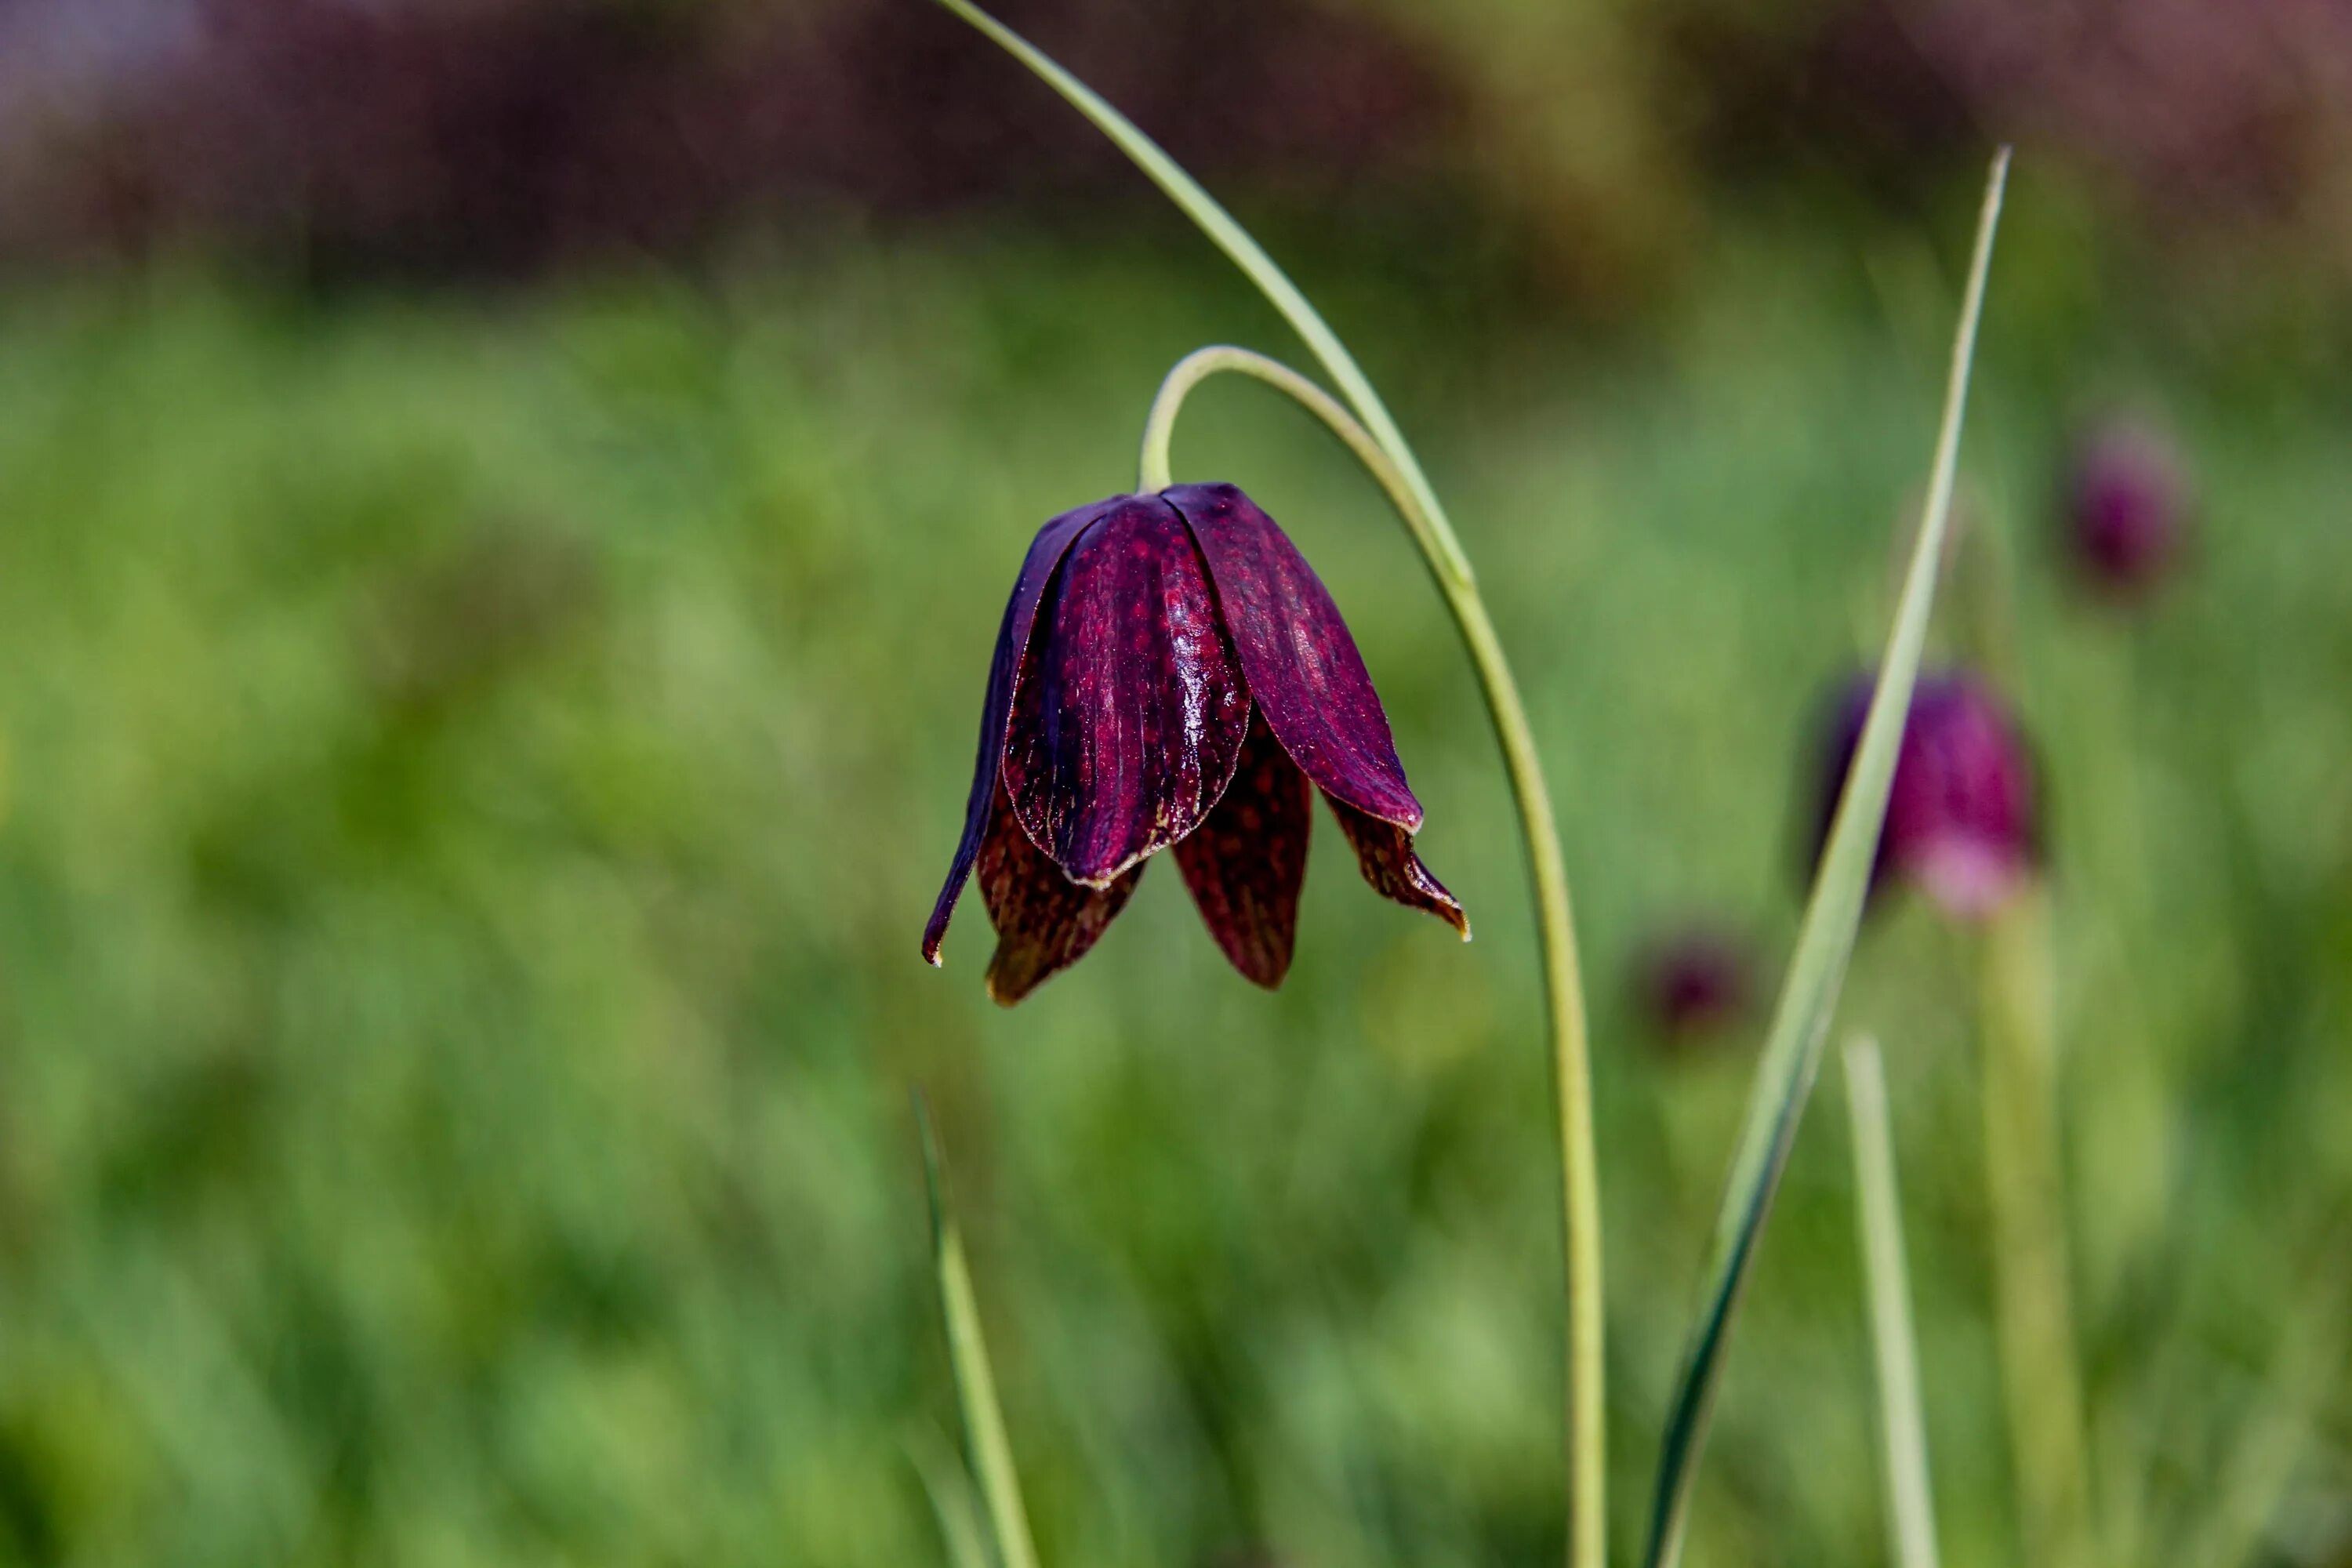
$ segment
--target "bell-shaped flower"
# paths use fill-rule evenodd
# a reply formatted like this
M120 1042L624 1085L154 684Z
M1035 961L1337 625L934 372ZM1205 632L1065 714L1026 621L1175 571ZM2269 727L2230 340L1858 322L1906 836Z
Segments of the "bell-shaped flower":
M1281 529L1234 486L1210 483L1109 499L1050 521L1034 540L1003 616L983 707L978 756L962 839L921 942L934 965L958 895L974 873L999 942L986 978L991 995L1008 1006L1087 952L1131 896L1149 858L1171 847L1201 914L1227 959L1252 982L1277 986L1291 962L1315 789L1324 795L1371 887L1392 900L1436 914L1468 937L1463 908L1425 868L1412 847L1424 814L1407 784L1384 711L1350 635L1325 587Z

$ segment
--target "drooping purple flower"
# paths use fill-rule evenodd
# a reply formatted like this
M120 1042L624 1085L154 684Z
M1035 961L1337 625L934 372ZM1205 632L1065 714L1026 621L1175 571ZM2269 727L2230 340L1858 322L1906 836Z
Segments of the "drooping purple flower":
M1985 684L1967 673L1922 674L1916 684L1899 750L1884 826L1873 868L1874 889L1893 876L1917 887L1950 913L1975 919L1993 912L2032 877L2041 859L2035 774L2031 753L2003 704ZM1841 694L1827 737L1813 858L1825 845L1840 795L1861 737L1874 687L1867 675L1856 678Z
M923 956L935 965L955 901L974 871L999 943L986 978L991 995L1008 1006L1084 954L1129 900L1150 856L1170 847L1220 949L1247 979L1278 986L1291 961L1315 788L1324 795L1372 888L1397 902L1434 913L1468 936L1464 910L1413 852L1423 812L1407 784L1382 707L1347 627L1319 579L1276 523L1234 486L1213 483L1109 499L1050 521L1034 540L1004 614L990 677L964 834L922 940Z
M2112 421L2091 429L2078 438L2070 460L2064 501L2068 542L2078 569L2092 584L2118 596L2135 595L2158 581L2182 548L2189 502L2187 479L2170 444L2151 426L2126 421Z
M1708 926L1696 925L1671 931L1654 939L1636 954L1632 977L1635 1006L1663 1041L1678 1047L1692 1045L1728 1026L1747 1009L1751 991L1748 955L1743 944L1726 932Z

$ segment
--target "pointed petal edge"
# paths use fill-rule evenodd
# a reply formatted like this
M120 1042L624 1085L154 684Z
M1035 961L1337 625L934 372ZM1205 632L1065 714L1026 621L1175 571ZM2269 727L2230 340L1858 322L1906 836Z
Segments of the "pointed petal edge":
M1462 904L1433 876L1413 847L1413 835L1397 825L1361 811L1326 794L1326 799L1354 849L1364 879L1376 891L1393 901L1436 915L1455 929L1465 942L1472 939L1470 923Z
M977 862L978 878L998 942L984 978L990 997L1008 1008L1087 954L1130 899L1148 862L1139 862L1100 889L1076 882L1032 842L1015 818L1008 795L1000 788Z
M1015 686L1045 589L1066 551L1087 529L1126 497L1113 497L1063 514L1047 522L1033 540L1006 605L992 658L980 731L973 778L962 836L921 940L922 957L934 967L940 965L940 951L956 902L971 872L992 814Z

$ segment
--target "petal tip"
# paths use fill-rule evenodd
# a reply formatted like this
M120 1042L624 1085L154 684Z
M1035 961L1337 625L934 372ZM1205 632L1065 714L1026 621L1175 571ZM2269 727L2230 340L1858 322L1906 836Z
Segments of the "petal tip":
M1343 830L1356 850L1360 869L1367 882L1381 895L1409 908L1423 910L1446 921L1466 941L1470 939L1470 922L1462 905L1428 869L1415 851L1412 835L1394 823L1327 796Z
M993 956L984 977L984 988L990 1000L1001 1007L1010 1009L1024 998L1034 986L1034 981L1028 984L1017 984L1009 980L1004 946L1001 942L998 952Z
M1416 884L1427 898L1422 906L1454 928L1465 944L1474 940L1471 923L1462 905L1419 865L1415 857Z

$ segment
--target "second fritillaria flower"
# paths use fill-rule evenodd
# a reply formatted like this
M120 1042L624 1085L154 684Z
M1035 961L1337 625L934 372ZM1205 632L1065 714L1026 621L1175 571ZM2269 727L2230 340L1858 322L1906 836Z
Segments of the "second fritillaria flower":
M1383 710L1350 635L1323 584L1282 531L1236 487L1214 483L1114 498L1053 519L1034 540L1004 614L992 668L964 834L922 940L923 956L934 964L956 900L974 872L999 942L986 978L991 995L1008 1006L1084 954L1129 900L1149 857L1170 847L1219 947L1245 977L1277 986L1290 963L1310 825L1310 785L1324 795L1375 890L1469 931L1461 906L1425 868L1412 846L1424 814L1407 784Z
M1893 874L1919 888L1949 914L1979 919L1995 911L2031 879L2042 860L2036 781L2029 750L2007 709L1990 687L1965 672L1925 673L1918 679L1902 737L1871 881L1874 889ZM1822 756L1814 860L1824 847L1873 698L1874 680L1865 674L1854 679L1839 698Z

